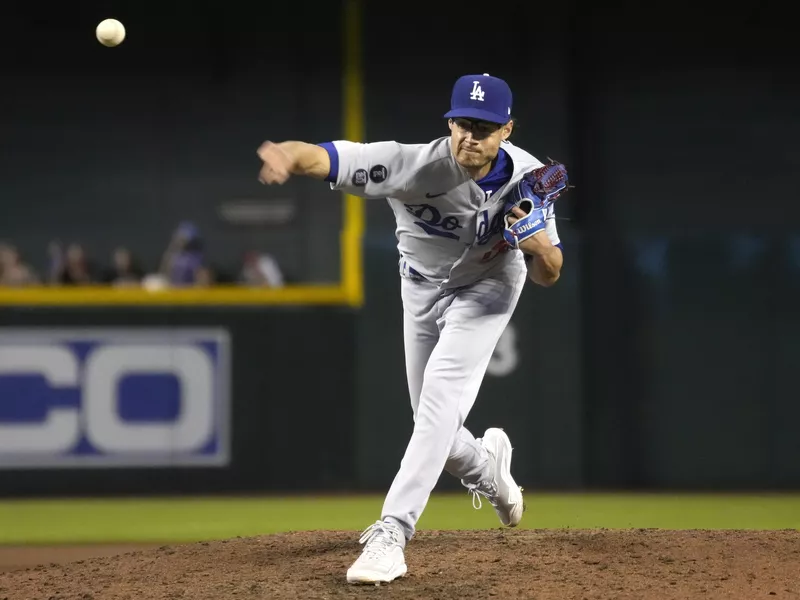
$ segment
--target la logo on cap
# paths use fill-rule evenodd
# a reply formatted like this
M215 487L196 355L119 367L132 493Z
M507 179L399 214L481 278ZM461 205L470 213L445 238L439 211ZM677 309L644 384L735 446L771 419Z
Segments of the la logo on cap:
M484 93L481 88L479 81L473 81L473 88L470 94L470 99L475 100L484 101Z
M484 93L480 85L480 81L477 80L473 81L473 87L469 97L473 100L484 101L484 97L485 91ZM483 76L489 76L489 73L484 73Z

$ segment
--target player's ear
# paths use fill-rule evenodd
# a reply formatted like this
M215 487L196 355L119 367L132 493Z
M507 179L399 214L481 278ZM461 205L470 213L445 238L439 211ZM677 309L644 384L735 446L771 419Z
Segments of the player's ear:
M510 136L513 130L513 124L514 124L513 120L509 120L505 125L503 125L501 134L503 140L507 140Z

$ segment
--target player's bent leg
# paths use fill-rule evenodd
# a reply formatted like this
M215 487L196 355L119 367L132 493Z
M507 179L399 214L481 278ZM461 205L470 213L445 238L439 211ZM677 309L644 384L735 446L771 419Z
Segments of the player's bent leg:
M440 339L432 353L426 369L413 432L399 469L385 500L382 517L398 523L403 529L406 539L413 537L416 524L447 462L463 424L474 402L495 347L510 318L525 280L525 272L508 276L507 280L484 280L455 294L439 320L441 331ZM481 450L471 452L473 458L483 456Z
M414 417L418 408L426 366L439 338L440 334L437 323L442 301L449 305L451 299L443 299L441 291L438 286L416 279L404 277L401 281L401 286L404 309L404 343L406 370L410 400ZM476 483L487 475L488 463L488 455L483 447L467 429L462 426L455 439L444 469L457 478L469 483Z
M490 458L486 449L474 435L464 427L461 427L457 433L445 466L446 471L466 484L476 484L491 475L490 468Z
M488 453L491 467L489 476L475 483L462 481L473 495L473 506L477 509L481 509L481 497L485 497L494 508L503 525L513 527L517 526L521 520L525 509L522 489L515 481L511 473L512 445L507 435L502 429L494 428L488 428L480 442Z

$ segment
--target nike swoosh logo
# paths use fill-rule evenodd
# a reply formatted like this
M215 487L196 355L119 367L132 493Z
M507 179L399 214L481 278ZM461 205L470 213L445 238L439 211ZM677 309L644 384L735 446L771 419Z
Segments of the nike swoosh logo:
M431 199L429 198L433 198L445 195L448 192L446 192L437 194L426 193L425 197Z

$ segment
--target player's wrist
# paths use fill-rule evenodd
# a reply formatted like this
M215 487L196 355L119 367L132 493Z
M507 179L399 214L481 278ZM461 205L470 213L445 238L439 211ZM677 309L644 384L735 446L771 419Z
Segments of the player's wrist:
M298 146L303 142L289 141L285 141L276 144L276 149L281 155L285 162L285 166L288 172L293 175L303 174L298 172L300 166L298 158Z
M536 257L546 258L558 252L558 248L552 244L546 232L542 230L519 244L519 248L524 253Z

